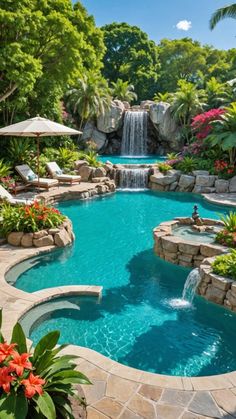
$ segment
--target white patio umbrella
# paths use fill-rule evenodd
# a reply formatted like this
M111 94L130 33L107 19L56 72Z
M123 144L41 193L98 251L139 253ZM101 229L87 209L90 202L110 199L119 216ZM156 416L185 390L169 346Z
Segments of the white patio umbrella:
M52 136L71 135L77 135L81 134L81 132L70 128L58 123L56 123L45 118L37 116L38 117L28 119L24 121L14 124L5 127L0 129L0 135L8 136L31 137L35 137L37 140L37 174L39 180L39 168L40 168L39 164L40 148L39 149L40 141L40 137Z

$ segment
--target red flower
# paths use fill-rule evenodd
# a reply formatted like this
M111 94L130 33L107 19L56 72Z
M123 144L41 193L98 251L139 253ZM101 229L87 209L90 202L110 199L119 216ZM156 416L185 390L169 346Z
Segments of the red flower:
M1 386L4 392L9 393L10 391L10 386L11 382L15 380L15 377L11 375L10 376L11 369L7 367L2 367L4 368L0 368L0 388Z
M43 390L42 385L44 385L46 381L38 376L34 376L31 372L28 379L21 380L21 385L22 383L25 387L25 391L24 392L26 397L28 398L32 398L36 393L40 395L44 394L43 393Z
M5 342L0 344L0 363L4 361L7 357L11 356L15 352L14 349L16 345L15 343L13 344L8 344Z
M12 371L15 371L18 376L21 376L23 374L24 370L24 368L31 369L32 369L32 365L31 362L27 361L30 356L30 354L26 353L21 354L21 355L14 351L13 358L9 363L9 369L10 367Z

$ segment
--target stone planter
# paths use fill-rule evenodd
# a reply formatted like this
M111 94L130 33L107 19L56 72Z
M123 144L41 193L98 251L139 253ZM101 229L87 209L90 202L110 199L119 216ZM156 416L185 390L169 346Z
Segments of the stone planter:
M236 281L229 278L223 277L212 272L211 264L215 258L210 259L205 259L204 263L200 266L199 271L201 279L200 283L198 287L198 293L202 296L208 300L220 305L223 305L232 311L236 312Z
M74 239L74 234L72 229L72 225L70 219L66 219L59 227L42 230L33 233L15 232L11 232L7 237L7 241L10 245L27 248L31 247L35 247L39 248L49 246L64 247L72 243Z
M173 229L182 226L192 226L194 221L190 218L177 218L172 221L162 223L153 230L155 244L154 246L154 250L157 255L167 261L187 267L199 267L205 258L215 256L226 252L227 251L225 247L211 243L207 243L188 240L186 238L179 236L173 234ZM212 219L202 218L203 226L222 226L222 222Z

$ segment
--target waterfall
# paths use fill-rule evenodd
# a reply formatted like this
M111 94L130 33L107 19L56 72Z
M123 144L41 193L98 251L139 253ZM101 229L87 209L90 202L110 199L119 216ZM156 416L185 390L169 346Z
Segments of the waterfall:
M189 301L187 302L192 303L193 300L198 286L201 278L199 272L198 268L194 269L193 269L188 276L185 283L182 295L182 299L185 301Z
M183 308L190 307L192 304L196 291L201 279L198 268L196 268L191 271L186 280L182 294L182 298L178 298L172 299L168 301L168 305L169 305L174 308Z
M142 156L146 155L147 151L147 129L148 113L145 111L126 111L125 114L123 131L121 147L121 154L129 156Z
M128 168L124 169L123 168L119 170L118 175L118 186L122 189L131 189L135 190L142 189L146 189L148 185L148 181L149 169L147 168L131 168L133 169Z

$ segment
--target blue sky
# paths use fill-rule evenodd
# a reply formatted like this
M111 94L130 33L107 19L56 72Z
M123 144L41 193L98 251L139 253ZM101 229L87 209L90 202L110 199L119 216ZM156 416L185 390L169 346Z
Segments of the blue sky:
M236 21L232 19L227 19L218 24L216 28L211 32L209 29L209 20L212 13L218 8L234 2L231 0L81 0L89 13L94 15L96 22L98 26L113 22L126 22L132 25L136 25L149 34L150 39L158 42L163 38L177 39L187 36L206 44L210 44L217 48L223 49L236 48ZM176 24L183 21L188 21L180 25L180 27L192 26L187 30L177 29Z

